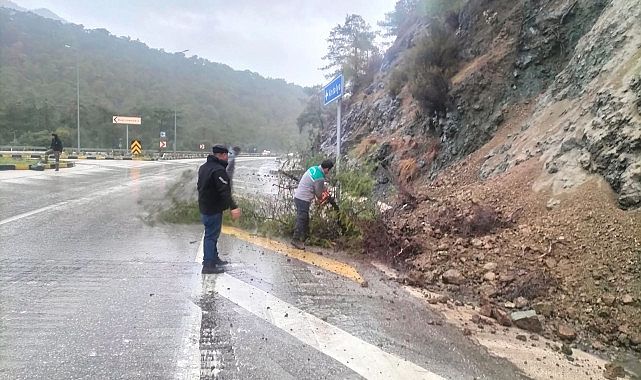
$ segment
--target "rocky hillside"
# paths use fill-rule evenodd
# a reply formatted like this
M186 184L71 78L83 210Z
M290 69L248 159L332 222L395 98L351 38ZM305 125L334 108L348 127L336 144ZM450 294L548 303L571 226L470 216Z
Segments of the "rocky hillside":
M469 2L446 19L458 42L458 62L450 71L445 111L429 112L414 97L407 83L390 92L396 71L406 68L413 48L436 19L419 18L401 34L387 54L381 72L367 89L351 96L344 111L344 146L352 163L367 161L377 163L376 176L381 196L393 203L392 193L399 194L397 205L367 240L366 253L380 255L407 271L406 282L453 296L480 306L481 313L505 324L514 322L501 317L518 310L534 313L542 334L591 350L641 350L641 22L641 1L554 0L550 1L492 0ZM327 150L336 142L331 128L324 133Z

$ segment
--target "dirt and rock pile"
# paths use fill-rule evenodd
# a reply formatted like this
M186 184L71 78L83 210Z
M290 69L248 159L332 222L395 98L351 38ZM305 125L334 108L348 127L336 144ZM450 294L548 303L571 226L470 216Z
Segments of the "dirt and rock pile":
M480 326L487 322L518 326L564 343L568 348L580 347L595 351L628 350L641 353L641 81L641 3L621 0L603 1L563 0L540 2L494 0L486 2L471 2L459 13L462 65L451 79L451 107L446 115L424 116L405 88L393 97L384 90L389 72L382 72L368 93L356 94L346 114L346 146L356 147L363 159L380 163L375 175L381 188L397 187L398 194L411 194L412 201L399 201L366 236L365 252L384 258L405 270L404 281L478 306Z

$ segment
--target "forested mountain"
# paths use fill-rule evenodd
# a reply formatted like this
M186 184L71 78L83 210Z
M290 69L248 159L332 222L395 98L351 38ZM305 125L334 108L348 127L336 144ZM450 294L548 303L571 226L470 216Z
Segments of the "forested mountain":
M129 138L141 138L145 147L157 147L160 131L166 132L169 147L173 145L174 113L176 109L178 130L177 150L195 150L200 143L223 142L240 145L248 149L284 149L301 140L295 119L303 108L306 97L302 88L279 79L268 79L250 71L237 71L225 65L196 57L187 58L181 53L170 53L150 48L140 41L114 36L104 29L89 30L81 26L43 18L32 13L0 8L0 145L9 144L15 138L19 144L46 145L51 131L58 131L67 146L76 146L76 71L78 67L80 95L80 138L82 148L117 148L120 142L126 146L124 126L112 124L112 115L142 116L143 126L131 126Z
M45 8L40 8L31 10L21 7L17 4L9 0L0 0L0 7L2 7L24 12L31 12L35 14L39 15L45 18L66 22L65 20L51 11Z

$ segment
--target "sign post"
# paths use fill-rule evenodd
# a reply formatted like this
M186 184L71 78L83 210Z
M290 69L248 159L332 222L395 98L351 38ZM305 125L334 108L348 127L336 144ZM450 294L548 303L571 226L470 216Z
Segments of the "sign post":
M338 172L339 166L341 147L341 100L343 93L344 84L343 77L342 73L336 77L328 84L323 88L324 98L324 104L325 106L331 103L336 100L338 101L337 106L337 131L336 156L336 167L335 171Z
M138 155L141 154L142 150L142 145L140 141L138 140L132 140L130 144L131 153L134 155Z
M129 125L132 124L137 125L141 125L141 117L119 116L113 116L112 119L113 124L125 124L126 126L126 137L125 141L129 141Z

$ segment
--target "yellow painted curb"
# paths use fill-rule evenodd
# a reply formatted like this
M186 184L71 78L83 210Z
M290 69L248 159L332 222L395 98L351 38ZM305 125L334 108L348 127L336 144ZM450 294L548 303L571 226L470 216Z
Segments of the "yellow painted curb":
M16 163L18 164L15 164L15 170L29 170L29 164L20 163Z
M234 227L222 226L222 233L233 236L239 239L246 241L255 245L296 259L321 268L347 278L362 285L365 281L354 267L342 262L314 253L301 250L291 247L287 244L266 238L253 235L246 231Z

